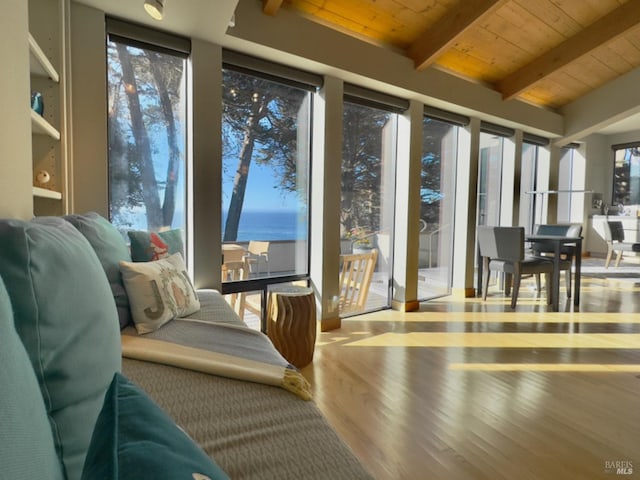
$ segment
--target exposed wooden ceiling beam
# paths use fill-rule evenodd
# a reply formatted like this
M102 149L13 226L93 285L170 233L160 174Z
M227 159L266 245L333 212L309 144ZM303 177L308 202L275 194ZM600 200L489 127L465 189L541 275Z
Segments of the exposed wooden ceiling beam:
M407 50L408 56L413 59L416 69L423 70L435 62L440 55L453 44L463 33L502 6L508 0L462 0L458 6L454 8L431 28L420 36Z
M595 22L575 35L497 83L496 87L502 94L504 99L510 99L515 97L525 90L530 88L535 84L571 62L589 53L595 49L614 40L640 24L640 1L630 1Z
M276 15L281 6L283 2L283 0L264 0L262 1L263 5L263 13L267 15L273 16Z

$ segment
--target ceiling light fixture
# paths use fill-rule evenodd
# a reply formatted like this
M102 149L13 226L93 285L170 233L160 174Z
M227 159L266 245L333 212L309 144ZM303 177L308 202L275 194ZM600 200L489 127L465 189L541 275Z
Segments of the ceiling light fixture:
M163 12L165 0L145 0L144 5L145 10L150 16L156 20L163 20Z

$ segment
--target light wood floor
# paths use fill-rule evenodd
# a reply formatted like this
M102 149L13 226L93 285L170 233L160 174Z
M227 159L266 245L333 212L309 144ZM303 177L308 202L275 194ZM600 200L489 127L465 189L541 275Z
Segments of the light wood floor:
M525 281L515 313L496 289L490 288L488 300L447 298L424 303L419 312L382 311L344 320L341 330L319 334L313 363L302 370L313 385L315 400L325 416L377 479L518 479L620 479L617 467L631 467L623 478L640 478L640 284L631 279L584 279L579 309L562 295L561 313L546 312L546 301L537 298L531 281Z

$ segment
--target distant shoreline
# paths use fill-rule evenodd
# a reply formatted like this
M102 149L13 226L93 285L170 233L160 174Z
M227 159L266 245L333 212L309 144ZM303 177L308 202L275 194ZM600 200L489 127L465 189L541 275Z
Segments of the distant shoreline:
M236 241L265 240L307 240L308 219L306 214L301 212L290 210L243 210L241 217ZM226 212L223 212L222 221L222 228L224 233L226 221Z

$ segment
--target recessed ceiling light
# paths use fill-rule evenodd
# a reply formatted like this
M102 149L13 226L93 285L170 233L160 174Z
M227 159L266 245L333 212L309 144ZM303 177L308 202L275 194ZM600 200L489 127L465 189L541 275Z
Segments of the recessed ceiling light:
M144 7L147 13L153 18L157 20L162 20L163 16L164 0L145 0Z

